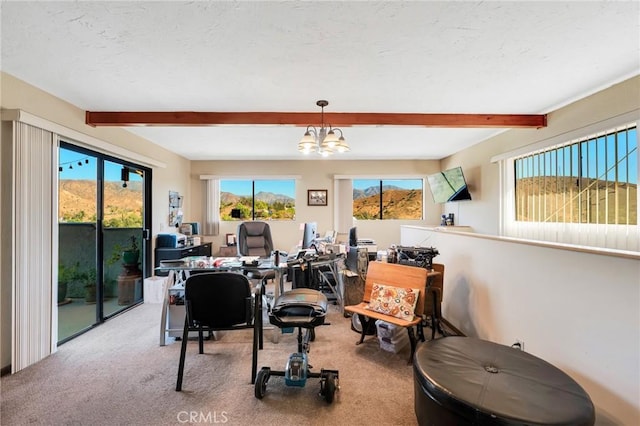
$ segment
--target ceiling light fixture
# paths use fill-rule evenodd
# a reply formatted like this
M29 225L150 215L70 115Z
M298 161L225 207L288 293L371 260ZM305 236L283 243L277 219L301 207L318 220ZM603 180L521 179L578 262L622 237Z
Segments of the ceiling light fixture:
M327 131L324 121L324 107L330 104L325 100L319 100L315 103L321 108L321 125L319 129L312 125L308 125L305 133L298 145L298 150L304 154L316 152L322 156L327 157L335 152L348 152L350 149L343 136L342 130L338 128L332 128L330 124ZM340 133L339 138L336 134L336 131Z

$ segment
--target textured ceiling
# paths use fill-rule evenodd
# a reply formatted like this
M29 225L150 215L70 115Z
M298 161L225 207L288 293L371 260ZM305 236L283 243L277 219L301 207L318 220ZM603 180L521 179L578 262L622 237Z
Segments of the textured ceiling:
M542 114L640 73L639 2L279 2L2 2L2 70L88 111L256 111L317 112L320 125L320 110L315 104L318 99L330 100L326 112ZM160 127L129 127L131 131L189 159L300 159L296 146L305 130L297 126ZM342 128L352 150L338 159L439 159L477 143L505 129L463 129L384 126Z

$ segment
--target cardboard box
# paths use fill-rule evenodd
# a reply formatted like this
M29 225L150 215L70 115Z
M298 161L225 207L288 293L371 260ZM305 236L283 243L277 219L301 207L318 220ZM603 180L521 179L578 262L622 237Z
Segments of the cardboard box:
M155 276L144 279L144 303L162 303L164 299L164 294L163 290L166 279L166 277Z

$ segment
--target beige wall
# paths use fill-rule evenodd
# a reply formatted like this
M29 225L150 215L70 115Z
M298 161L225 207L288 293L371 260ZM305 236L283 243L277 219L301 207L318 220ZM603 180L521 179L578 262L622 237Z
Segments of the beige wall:
M334 175L366 175L378 177L385 175L419 175L423 177L440 170L438 161L366 161L320 160L281 161L253 161L249 162L227 161L193 161L191 171L191 194L202 194L203 183L200 179L200 175L237 176L249 177L259 176L295 175L300 177L296 184L296 221L270 221L275 247L288 251L297 244L302 237L299 224L310 221L318 222L319 233L323 235L326 230L333 230L335 226L333 214L335 204L334 195ZM358 221L357 225L359 237L374 238L381 249L386 249L391 244L399 244L399 230L401 224L438 224L442 206L433 204L429 194L426 194L425 213L426 219L422 221ZM307 206L307 189L327 189L329 198L327 206ZM214 250L223 244L225 233L235 233L237 222L222 222L219 236L206 238L213 242ZM188 202L193 216L192 220L202 220L202 197L195 196Z
M51 95L25 83L5 73L0 73L1 109L19 109L49 121L105 142L107 144L96 144L95 149L101 152L110 144L126 149L132 153L130 160L135 161L137 156L144 156L158 163L165 163L167 167L153 167L152 189L153 203L152 209L153 235L167 227L168 215L168 190L175 190L189 195L190 185L189 176L190 162L131 133L118 128L93 128L85 124L84 111ZM6 254L7 240L3 238L2 279L0 297L1 314L0 319L1 341L0 366L5 367L10 364L11 354L11 280L5 279L10 273L10 259ZM7 199L2 197L3 208L0 214L5 215ZM3 147L10 142L3 131ZM10 159L2 156L3 170ZM3 176L2 187L8 185Z
M499 227L499 193L498 164L489 162L492 157L541 141L549 139L640 108L640 77L635 77L613 86L603 91L548 114L548 127L539 129L516 129L505 132L444 159L441 163L443 169L462 166L469 185L473 200L468 202L449 203L445 205L445 212L455 212L460 224L471 226L477 232L497 236Z

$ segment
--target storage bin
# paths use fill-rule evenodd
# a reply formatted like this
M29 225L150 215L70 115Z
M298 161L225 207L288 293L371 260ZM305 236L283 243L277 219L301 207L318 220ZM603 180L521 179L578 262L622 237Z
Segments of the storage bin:
M408 333L406 328L397 326L380 320L376 320L377 335L381 349L391 352L397 353L409 343Z
M376 324L377 336L380 338L385 338L392 339L399 335L404 334L406 335L408 333L404 327L399 327L393 324L380 320L376 320L375 323Z
M379 342L381 349L390 352L397 353L405 347L409 343L409 339L406 330L402 329L405 333L401 333L393 338L382 337L378 337Z

